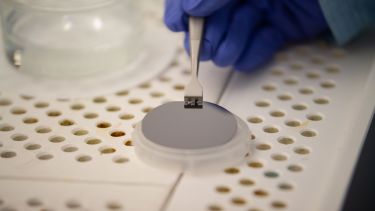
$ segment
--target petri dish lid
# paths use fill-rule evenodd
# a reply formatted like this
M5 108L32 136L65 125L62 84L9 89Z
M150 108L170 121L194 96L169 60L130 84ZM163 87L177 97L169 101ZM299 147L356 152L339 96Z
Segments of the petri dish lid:
M198 171L212 170L241 163L250 150L249 142L250 132L247 124L238 117L222 107L212 103L204 102L203 109L184 109L184 102L170 102L156 108L147 114L143 120L137 125L132 135L135 142L135 149L139 158L149 164L160 167L179 170Z

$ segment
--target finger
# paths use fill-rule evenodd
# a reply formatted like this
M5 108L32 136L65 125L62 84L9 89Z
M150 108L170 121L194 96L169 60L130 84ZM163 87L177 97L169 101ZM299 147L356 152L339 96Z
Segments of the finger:
M249 39L255 28L261 20L261 14L256 10L249 5L245 4L241 6L234 12L230 26L228 28L225 38L222 40L214 54L213 60L216 65L223 67L227 66L232 65L237 61L241 54L244 50L246 46L247 40Z
M210 15L219 9L224 7L230 3L231 2L238 1L236 0L183 0L182 4L184 11L190 15L195 16L208 16Z
M183 31L187 31L187 16L183 10L182 5L182 0L166 0L165 3L164 22L167 27L172 31L177 32Z
M286 6L292 13L295 18L294 21L294 25L298 26L301 32L301 36L308 38L312 38L327 28L327 23L323 14L322 10L318 1L302 1L304 2L298 1L285 1Z
M203 37L201 49L200 54L200 59L204 61L213 59L214 52L225 35L230 19L230 13L232 12L233 6L221 9L214 13L206 19L204 36ZM189 43L188 34L185 38L185 48L190 51Z
M234 68L239 71L244 72L248 72L253 70L263 65L269 61L273 57L274 53L281 49L285 43L285 39L281 32L277 29L271 26L267 26L262 28L256 33L251 41L247 43L246 49L235 64Z

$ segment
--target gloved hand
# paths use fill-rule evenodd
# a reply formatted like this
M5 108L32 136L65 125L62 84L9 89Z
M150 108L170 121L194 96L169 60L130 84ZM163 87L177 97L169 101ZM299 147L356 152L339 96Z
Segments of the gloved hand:
M164 22L170 30L177 32L183 31L186 32L185 41L185 48L189 51L188 19L189 15L202 17L206 17L205 33L201 51L201 61L212 60L217 65L222 67L231 66L240 71L251 71L264 64L271 59L275 52L281 49L287 43L300 41L313 38L324 31L329 29L317 0L166 0L166 6L164 18Z

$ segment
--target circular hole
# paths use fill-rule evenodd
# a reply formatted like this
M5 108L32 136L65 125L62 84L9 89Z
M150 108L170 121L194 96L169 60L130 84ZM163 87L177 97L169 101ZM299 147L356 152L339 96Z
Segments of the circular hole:
M38 119L33 117L27 117L29 118L24 118L23 121L25 124L34 124L38 122Z
M263 211L257 208L251 208L247 211Z
M320 74L317 72L308 72L307 74L306 72L306 77L310 79L316 79L320 78Z
M36 198L32 198L27 200L27 204L32 207L35 207L42 206L43 202L42 204L42 201Z
M132 104L139 104L143 102L143 100L138 98L133 98L129 100L129 103Z
M255 102L255 105L258 107L269 107L270 106L270 102L264 100L260 100L260 101Z
M159 81L163 82L167 82L171 81L171 78L170 78L166 76L160 76L159 79Z
M271 116L276 117L281 117L285 116L285 112L280 110L274 110L276 111L271 111L270 114Z
M237 174L241 171L239 169L234 167L231 167L224 170L224 172L228 174Z
M104 97L95 97L93 100L94 103L98 103L98 104L107 102L107 99Z
M28 144L26 144L25 147L25 149L30 150L37 150L41 148L41 145L32 143Z
M173 88L178 91L181 91L185 89L185 86L181 84L176 84L176 86L175 84Z
M293 63L288 66L293 70L302 70L304 66L302 64L298 63Z
M271 203L271 206L276 209L281 209L286 208L286 204L284 202L280 201L275 201Z
M335 73L339 73L341 68L337 65L331 64L329 66L328 64L325 68L325 70L327 73L331 73L331 74Z
M321 121L323 119L322 115L318 114L309 114L305 117L309 120L314 121Z
M216 192L221 193L229 193L231 191L229 187L225 186L217 186L216 188Z
M295 53L301 55L301 56L305 56L309 54L310 52L310 51L309 47L303 46L298 46L293 49L295 49Z
M156 92L152 92L151 91L150 96L156 98L163 97L164 95L164 93L160 92L158 92L154 91Z
M246 200L243 198L239 197L235 197L231 199L232 204L236 205L240 205L241 206L246 204Z
M16 134L11 136L12 140L17 141L24 141L28 139L28 137L26 135L22 134Z
M251 140L255 140L256 138L257 137L253 134L251 134L250 137Z
M296 127L301 126L301 122L298 120L288 120L285 122L285 126L286 125L290 127Z
M271 149L271 146L268 144L259 144L255 147L259 150L265 151Z
M62 126L69 126L74 125L74 121L69 119L64 119L60 121L59 120L59 124Z
M276 97L280 100L284 101L288 101L292 99L293 98L292 95L288 94L283 94L279 95Z
M318 56L314 56L310 59L311 63L318 65L320 65L324 63L324 59L322 57Z
M96 138L88 138L86 141L87 144L90 145L96 145L101 143L101 140Z
M278 140L278 142L285 145L289 145L294 143L295 142L293 138L289 137L280 137Z
M248 165L249 167L254 168L262 168L263 166L263 164L262 163L257 161L252 161L254 162L249 162Z
M129 92L128 90L123 90L116 92L116 95L119 96L126 96L130 93Z
M0 98L0 106L8 106L12 104L12 101L8 99L4 98Z
M255 124L262 123L263 121L264 120L260 117L255 116L251 117L250 117L246 120L248 120L248 122Z
M151 87L151 84L149 83L143 83L138 86L138 87L142 89L146 89Z
M0 157L5 158L12 158L17 156L17 153L12 151L4 151L0 153Z
M87 113L85 113L84 116L84 118L89 119L93 119L98 117L98 114L91 112Z
M99 150L102 154L110 154L116 152L116 149L111 147L104 147Z
M71 100L68 98L57 98L56 100L59 102L68 102Z
M110 106L105 109L109 112L116 112L121 110L121 108L117 106Z
M130 160L127 158L122 156L118 156L118 157L113 158L113 162L120 164L128 162Z
M37 108L45 108L49 106L49 103L45 102L38 102L33 105Z
M49 110L51 111L47 111L47 116L52 117L57 117L61 115L61 112L56 110Z
M76 157L76 160L79 162L87 162L92 160L92 157L87 155L80 155Z
M12 108L10 112L15 115L21 115L26 113L27 112L24 108L16 107L17 108Z
M292 105L292 107L294 110L303 111L301 110L306 110L307 109L307 105L303 104L296 104Z
M73 130L72 133L77 136L83 136L88 134L89 132L87 130L81 129L75 129L77 130Z
M276 178L280 175L276 172L272 171L268 171L264 173L265 176L269 178Z
M38 133L42 133L40 134L48 133L52 131L50 128L42 126L38 127L34 130Z
M253 180L245 178L243 178L239 180L239 184L240 184L244 186L251 186L255 184L255 182Z
M107 122L99 122L96 126L99 128L104 128L102 129L107 128L111 127L111 124Z
M124 145L127 146L133 146L133 144L131 140L128 140L124 142Z
M268 192L264 190L260 189L256 189L258 190L254 190L254 195L258 197L264 197L268 196Z
M14 130L14 127L10 125L6 124L0 124L0 131L4 132L8 132Z
M86 107L82 104L73 104L73 106L72 104L70 108L73 110L81 110L85 108Z
M288 54L284 52L279 52L275 54L275 59L278 61L283 62L288 60Z
M62 151L70 153L70 152L74 152L78 151L78 148L74 146L70 145L67 145L62 147Z
M301 88L300 90L299 88L299 93L306 95L309 95L314 93L313 89L311 88Z
M293 186L291 184L285 183L280 183L278 186L279 189L285 191L289 191L293 189Z
M120 119L125 120L129 120L134 118L135 116L131 114L121 114L119 117Z
M322 88L330 89L335 87L336 86L334 82L332 81L325 81L320 84Z
M182 74L187 76L191 75L191 71L188 69L185 70L184 71L183 69Z
M79 202L75 200L71 200L67 202L66 203L66 207L70 208L71 209L76 209L81 207L81 206L80 202Z
M275 154L271 156L273 160L278 161L283 161L287 160L287 156L286 156L282 154Z
M296 154L305 155L309 154L310 152L310 150L306 148L302 147L298 147L294 149L294 151Z
M114 137L121 137L126 135L126 133L122 131L113 131L112 133L111 131L111 136Z
M275 76L280 76L284 75L284 71L283 70L278 68L275 68L271 70L271 74Z
M276 90L276 86L271 84L265 84L267 85L263 85L262 88L264 91L275 91Z
M222 211L223 209L220 205L214 204L210 205L209 204L208 209L210 211Z
M318 134L314 131L312 130L303 130L302 132L301 130L301 135L305 137L314 137Z
M20 98L24 100L30 100L34 99L34 97L29 95L20 95Z
M336 48L337 49L333 49L331 52L332 56L335 58L342 58L346 55L346 51L344 49L340 49Z
M53 136L49 138L49 141L53 143L60 143L66 140L65 139L65 138L61 136Z
M143 108L142 111L142 112L147 113L153 110L153 108L151 107L145 107L147 108Z
M284 83L287 85L294 85L298 84L298 80L295 78L288 78L284 80Z
M114 202L111 202L107 203L107 208L111 210L117 210L122 209L122 205L120 203L116 202L112 201Z
M297 164L293 164L288 166L288 170L292 172L301 172L303 170L302 166L296 165Z
M267 126L263 128L263 131L267 133L275 133L279 132L279 129L277 127L273 126Z
M42 153L42 154L37 155L37 158L40 160L49 160L53 158L53 155L51 154L46 153Z

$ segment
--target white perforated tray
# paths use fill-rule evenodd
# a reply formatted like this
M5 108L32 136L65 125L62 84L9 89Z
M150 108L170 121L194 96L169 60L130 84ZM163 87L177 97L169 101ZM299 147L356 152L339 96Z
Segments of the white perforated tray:
M179 51L162 74L135 87L93 97L89 96L71 100L42 97L43 93L24 95L15 94L12 90L0 90L0 210L125 210L138 211L166 210L170 211L211 210L294 210L338 210L366 131L375 104L372 92L375 88L375 71L372 67L375 48L372 40L363 40L345 50L333 47L321 42L291 48L279 54L274 62L263 70L247 75L232 72L228 69L219 69L208 63L203 65L200 77L204 84L207 100L219 103L246 120L254 135L252 142L253 152L247 163L241 166L229 166L221 171L202 175L191 175L181 172L171 172L144 165L135 155L130 135L135 124L142 119L146 112L166 101L182 99L184 86L189 78L189 62L183 51Z

